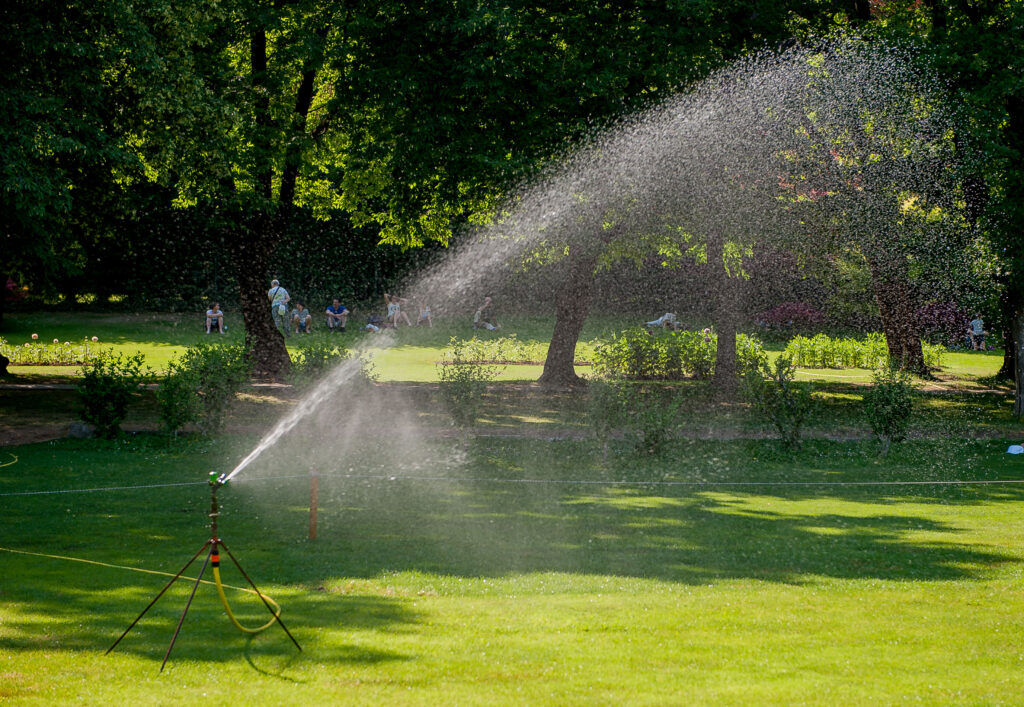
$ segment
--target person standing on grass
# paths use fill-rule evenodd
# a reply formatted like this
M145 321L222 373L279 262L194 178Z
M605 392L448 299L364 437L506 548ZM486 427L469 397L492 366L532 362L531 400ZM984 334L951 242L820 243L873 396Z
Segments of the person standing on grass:
M980 313L976 313L974 318L969 324L968 332L971 343L974 350L985 350L985 338L987 333L984 329L984 323Z
M215 329L223 335L225 331L224 324L224 315L220 308L219 303L214 302L208 310L206 314L206 334L211 334L211 329Z
M285 336L288 336L288 304L290 301L290 297L287 291L282 287L277 279L271 281L271 288L268 292L268 299L271 305L275 326L282 330Z

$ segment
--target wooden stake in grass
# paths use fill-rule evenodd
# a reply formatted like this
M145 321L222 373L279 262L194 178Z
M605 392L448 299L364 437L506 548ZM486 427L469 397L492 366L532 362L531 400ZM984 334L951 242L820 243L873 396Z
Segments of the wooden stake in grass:
M317 535L317 518L318 496L318 480L319 476L316 469L312 469L310 476L310 493L309 516L309 540L315 540Z

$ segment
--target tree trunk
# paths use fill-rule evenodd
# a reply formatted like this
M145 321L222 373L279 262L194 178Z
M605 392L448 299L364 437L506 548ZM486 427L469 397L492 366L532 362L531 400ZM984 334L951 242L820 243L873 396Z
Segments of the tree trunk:
M929 375L926 365L925 367L919 329L915 317L915 299L912 287L895 265L893 259L887 260L887 267L882 265L879 259L869 257L869 264L872 276L872 284L890 356L901 368L917 375Z
M1015 353L1015 389L1014 414L1018 419L1024 412L1024 395L1022 395L1022 389L1024 389L1024 312L1018 314L1014 317L1012 329L1014 336L1014 341L1017 342L1014 347Z
M273 246L273 221L269 216L259 219L252 230L242 225L236 226L230 240L232 244L232 258L236 272L247 345L252 353L253 361L253 372L256 377L280 381L290 369L290 361L283 335L274 324L267 294L268 286L267 273L270 256Z
M1017 333L1014 324L1016 318L1024 309L1019 304L1024 301L1011 280L1005 286L999 300L1001 325L1000 332L1002 337L1004 354L1002 366L995 376L1005 379L1015 380L1016 372Z
M738 378L736 348L737 325L736 288L725 268L724 257L724 249L725 241L723 237L709 234L707 264L709 271L709 279L714 290L714 325L717 335L715 370L712 382L714 388L721 394L728 396L734 395L738 388Z
M543 385L553 387L579 385L583 381L574 371L575 348L590 308L593 289L593 275L598 256L597 252L582 254L574 246L570 251L567 276L563 279L557 295L556 320L542 374L538 381Z

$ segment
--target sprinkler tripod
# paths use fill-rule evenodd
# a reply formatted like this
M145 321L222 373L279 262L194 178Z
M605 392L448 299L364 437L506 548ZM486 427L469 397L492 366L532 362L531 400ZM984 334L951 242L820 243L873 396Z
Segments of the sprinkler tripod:
M227 481L225 473L218 476L211 470L209 481L211 492L211 505L210 518L211 536L193 556L163 588L150 603L117 639L105 653L109 654L165 593L184 573L203 552L208 549L203 565L195 582L167 649L160 670L164 669L196 592L208 565L212 565L213 573L219 596L232 623L245 633L258 633L276 622L301 652L301 647L280 618L281 609L272 599L261 592L230 551L225 543L218 537L217 524L219 509L216 493ZM224 592L219 569L220 561L219 548L225 551L240 572L273 616L266 624L255 629L242 626L233 614Z

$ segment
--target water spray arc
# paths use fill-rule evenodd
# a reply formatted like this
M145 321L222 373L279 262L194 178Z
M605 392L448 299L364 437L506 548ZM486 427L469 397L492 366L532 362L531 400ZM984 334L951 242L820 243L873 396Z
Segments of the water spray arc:
M108 655L184 573L203 552L207 551L202 567L195 581L162 662L160 672L165 667L207 566L211 566L219 597L231 622L241 631L251 634L258 633L277 623L298 649L302 650L299 644L280 618L281 608L275 601L260 591L218 534L217 523L220 511L216 493L228 481L228 475L210 471L209 482L211 496L210 525L210 537L167 584L160 591L138 616L106 651ZM237 619L232 611L224 590L220 575L220 548L226 553L271 614L271 619L264 625L253 628L243 626Z

